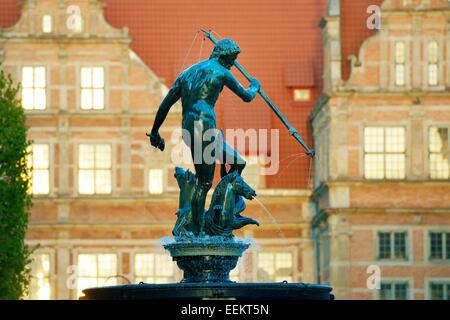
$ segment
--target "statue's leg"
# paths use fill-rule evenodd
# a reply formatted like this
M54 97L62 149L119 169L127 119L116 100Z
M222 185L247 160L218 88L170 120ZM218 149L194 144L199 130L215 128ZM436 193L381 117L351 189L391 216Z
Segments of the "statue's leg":
M246 161L240 156L238 152L234 149L225 141L223 141L223 156L224 158L221 163L225 163L230 165L230 169L228 173L230 173L234 171L236 171L240 174L241 174L245 167L246 163Z
M192 218L193 222L192 225L194 229L194 234L198 235L204 233L204 211L207 194L211 188L214 175L215 164L211 165L205 164L196 164L195 167L198 180L197 187L193 196L192 203Z
M204 151L210 144L215 142L214 136L210 141L203 139L203 134L210 129L215 129L215 122L204 120L196 120L195 125L190 127L190 131L192 139L190 147L191 153L195 168L197 179L197 186L193 195L191 204L192 210L192 227L195 235L201 235L204 231L204 212L206 199L208 191L211 189L214 176L215 166L215 154L210 155L213 156L208 159L204 158ZM200 155L194 153L202 151ZM212 152L214 152L214 148L212 148Z

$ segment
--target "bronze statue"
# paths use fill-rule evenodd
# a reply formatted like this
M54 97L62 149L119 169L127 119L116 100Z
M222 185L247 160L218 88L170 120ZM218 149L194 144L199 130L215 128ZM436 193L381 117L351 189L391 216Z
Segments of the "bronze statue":
M195 168L197 183L193 192L191 203L192 215L192 232L197 236L203 236L205 232L205 219L204 214L206 196L212 185L216 162L212 161L206 161L203 156L206 147L218 139L214 135L210 141L204 140L204 135L207 131L216 129L216 116L214 110L215 104L225 85L245 102L251 102L260 88L259 82L252 78L248 90L243 87L229 70L233 65L240 51L239 45L230 39L223 39L217 42L209 59L200 62L183 71L178 77L163 100L157 112L151 133L147 134L150 139L151 145L164 151L164 140L158 132L172 106L181 98L182 104L182 118L183 140L190 149ZM222 172L222 175L236 173L240 175L245 166L245 160L229 145L221 140L221 155L213 155L224 167L225 163L230 165L230 172ZM201 150L196 151L195 145L201 146Z

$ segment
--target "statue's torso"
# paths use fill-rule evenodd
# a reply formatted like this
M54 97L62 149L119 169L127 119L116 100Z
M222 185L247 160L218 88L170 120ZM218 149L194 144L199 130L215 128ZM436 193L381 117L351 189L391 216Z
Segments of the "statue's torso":
M217 62L213 60L206 60L192 66L183 72L180 76L181 96L183 111L183 123L189 123L188 119L184 118L194 118L194 120L206 121L210 122L215 127L216 118L214 110L214 107L219 95L223 88L223 80L226 69Z

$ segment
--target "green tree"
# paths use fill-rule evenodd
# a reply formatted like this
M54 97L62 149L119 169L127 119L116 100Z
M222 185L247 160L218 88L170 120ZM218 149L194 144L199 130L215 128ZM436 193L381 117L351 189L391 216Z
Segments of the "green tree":
M0 75L0 299L19 299L26 294L30 280L30 271L28 266L30 262L30 250L25 242L25 238L32 201L29 193L31 172L27 164L28 147L31 142L27 140L27 129L25 121L25 115L21 103L16 97L20 86L14 84L12 79L1 70Z

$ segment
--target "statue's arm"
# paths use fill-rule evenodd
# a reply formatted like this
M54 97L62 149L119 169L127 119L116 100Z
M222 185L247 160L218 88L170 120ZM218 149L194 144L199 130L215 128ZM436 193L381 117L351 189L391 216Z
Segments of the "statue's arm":
M170 89L169 91L161 103L158 109L151 132L153 134L157 134L161 126L166 118L168 113L170 109L179 99L181 95L181 81L179 77L177 79Z
M247 89L242 86L237 80L232 73L228 71L228 72L225 73L224 80L224 84L232 91L243 100L243 101L248 102L252 101L256 96L256 95L260 88L260 84L257 80L253 78L250 83L250 87Z

